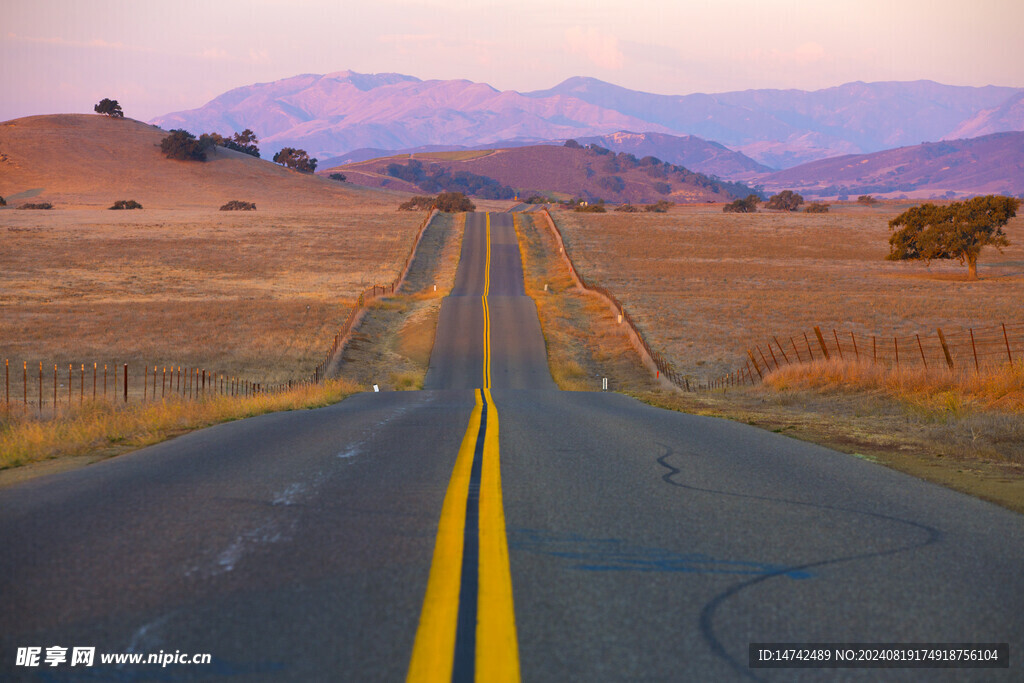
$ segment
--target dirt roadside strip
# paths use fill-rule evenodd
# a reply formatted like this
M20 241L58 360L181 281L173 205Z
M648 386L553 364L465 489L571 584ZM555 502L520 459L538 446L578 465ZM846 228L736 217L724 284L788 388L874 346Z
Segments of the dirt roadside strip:
M544 216L547 225L559 247L559 256L566 266L572 279L576 286L589 292L606 303L621 325L625 324L630 342L640 357L644 366L648 369L659 385L669 389L688 390L689 386L681 386L662 373L647 344L626 314L623 308L604 292L589 286L578 276L575 266L565 247L561 234L546 208L540 211Z
M339 335L339 341L334 347L325 365L325 376L329 377L334 376L338 373L340 363L347 346L369 308L367 303L377 297L373 289L374 294L369 295L365 292L359 296L359 307L347 320L343 330ZM400 275L391 285L392 293L398 291L405 281L414 262L419 245L427 228L438 213L435 207L427 216L420 227Z

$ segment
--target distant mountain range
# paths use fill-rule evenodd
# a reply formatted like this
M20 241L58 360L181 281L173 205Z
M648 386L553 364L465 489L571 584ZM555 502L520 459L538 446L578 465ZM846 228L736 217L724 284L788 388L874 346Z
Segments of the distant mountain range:
M1024 196L1024 132L1005 132L968 139L952 140L905 147L864 155L848 155L816 161L760 177L758 181L769 193L789 188L808 197L856 196L863 194L917 197L952 197L981 194L1003 194Z
M353 149L398 150L431 146L458 147L509 146L517 143L601 137L624 130L710 139L767 167L782 169L837 155L867 153L932 141L1024 129L1024 88L947 86L932 81L852 83L816 91L788 90L753 90L715 94L659 95L631 90L590 78L572 78L548 90L519 93L465 80L422 80L401 74L362 74L344 71L325 75L310 74L233 89L197 109L168 114L151 121L164 128L183 127L191 131L229 133L251 127L257 134L266 156L285 146L301 147L320 159L343 157ZM668 153L652 154L667 159Z

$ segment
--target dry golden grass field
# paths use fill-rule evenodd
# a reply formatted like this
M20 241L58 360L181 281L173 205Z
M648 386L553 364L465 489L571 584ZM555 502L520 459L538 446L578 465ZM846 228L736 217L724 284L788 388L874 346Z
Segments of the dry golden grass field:
M369 190L292 171L260 159L217 147L206 163L169 160L158 149L166 132L139 122L83 114L21 118L0 124L0 192L10 204L0 212L0 361L11 359L20 386L24 361L38 374L38 363L43 362L45 385L51 385L54 363L64 385L68 366L129 364L136 377L143 365L196 367L265 383L304 378L323 355L360 292L369 285L393 281L402 266L424 215L395 210L403 196ZM219 206L234 199L256 203L257 211L219 212ZM135 199L143 210L108 211L118 199ZM24 201L54 203L51 211L16 209Z
M207 209L121 211L75 210L31 211L3 210L0 221L0 359L13 359L21 382L22 360L37 370L42 360L49 385L54 362L64 376L68 363L128 364L138 373L143 365L197 367L268 383L304 378L321 358L360 293L367 285L389 282L398 274L424 215L418 213L354 207L347 209L258 210L254 212L223 212Z
M889 220L912 204L904 201L870 207L835 205L828 214L783 213L723 214L720 205L675 206L668 214L585 214L562 211L552 212L577 267L587 279L607 287L623 302L652 344L686 374L706 381L744 366L746 350L774 335L782 339L808 332L818 324L827 335L834 328L845 334L892 336L934 335L937 326L949 331L1024 320L1024 217L1014 218L1006 228L1011 245L1001 254L990 247L981 253L978 282L966 282L966 268L955 262L887 262Z

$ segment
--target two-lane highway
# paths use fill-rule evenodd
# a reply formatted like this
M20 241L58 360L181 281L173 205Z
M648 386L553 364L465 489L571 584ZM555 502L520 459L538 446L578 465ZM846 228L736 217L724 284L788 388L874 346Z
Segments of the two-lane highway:
M363 394L321 410L278 414L222 425L74 472L47 477L0 491L0 677L67 680L234 678L241 680L476 680L581 681L835 678L837 670L749 669L748 646L754 642L939 642L1010 643L1010 670L843 670L847 678L1019 680L1024 660L1024 517L856 458L735 423L658 410L616 394L558 392L547 371L544 341L532 301L522 293L522 270L510 215L469 215L456 285L444 302L424 392ZM17 666L18 647L95 646L97 653L211 653L210 665Z

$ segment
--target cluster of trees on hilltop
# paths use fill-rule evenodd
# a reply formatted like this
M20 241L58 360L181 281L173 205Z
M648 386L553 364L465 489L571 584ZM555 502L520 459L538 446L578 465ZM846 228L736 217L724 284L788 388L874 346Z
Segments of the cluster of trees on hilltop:
M682 166L671 164L653 156L646 156L639 159L634 154L623 152L616 153L597 144L581 145L578 141L570 139L565 142L563 146L574 149L583 149L593 155L605 158L602 168L606 173L615 174L629 169L641 168L646 175L655 179L654 188L663 194L667 194L671 188L667 181L674 180L681 183L691 184L715 193L723 193L736 197L744 197L752 193L761 198L760 191L740 182L731 182L692 171Z
M465 171L458 171L454 173L447 169L439 166L433 166L428 169L418 160L412 159L406 164L390 163L385 170L388 175L414 184L425 192L457 192L486 199L512 199L516 191L492 178Z

